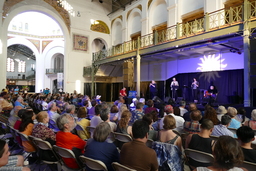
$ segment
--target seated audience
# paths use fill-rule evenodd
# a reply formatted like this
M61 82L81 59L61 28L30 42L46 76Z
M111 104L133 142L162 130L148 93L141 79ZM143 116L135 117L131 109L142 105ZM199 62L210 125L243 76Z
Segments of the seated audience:
M118 107L115 105L113 105L110 110L110 121L111 121L115 122L117 119L117 117L115 117L117 115L118 117ZM115 118L115 120L113 119Z
M245 122L244 125L247 126L248 126L254 130L256 130L256 109L254 109L253 111L252 109L251 116L251 120Z
M43 95L41 104L42 106L42 110L44 110L44 111L48 109L48 103L45 101L47 101L47 97L45 95L44 97Z
M226 114L227 112L226 108L223 106L219 106L217 110L216 111L218 120L221 121L222 116Z
M132 101L132 103L130 105L130 111L132 111L136 109L136 104L138 101L138 99L137 98L133 98Z
M212 121L214 125L218 125L219 124L219 120L218 120L216 111L213 107L209 107L205 110L204 114L203 119L208 119Z
M184 114L188 112L189 111L185 108L186 106L186 102L183 100L181 100L179 104L180 112L180 116L184 117L183 116Z
M250 119L246 117L246 110L242 107L241 107L237 109L237 114L235 118L237 120L243 124L245 121L249 121Z
M233 137L235 136L228 128L229 124L230 126L231 119L229 115L223 115L221 119L221 123L219 125L215 125L211 135L216 136L220 136L225 135Z
M49 118L49 116L47 112L45 111L40 111L36 116L36 118L38 122L35 126L32 132L32 136L39 138L43 140L49 141L51 144L55 144L56 138L56 136L52 129L48 128Z
M84 149L86 144L86 142L84 141L76 135L72 134L71 132L75 127L76 125L73 117L72 117L68 114L64 114L58 117L56 122L58 127L60 131L56 134L56 144L57 146L72 150L76 154L74 155L78 156L84 153ZM67 166L74 169L79 168L79 166L75 161L74 159L64 158L63 159L64 161Z
M48 112L49 118L55 121L56 123L57 118L60 116L57 112L57 107L55 102L50 102L48 105Z
M24 134L28 136L31 135L33 130L34 124L33 120L35 119L35 116L33 111L31 110L27 110L22 116L22 121L19 128L19 132ZM36 150L32 143L29 141L22 141L22 146L23 146L25 151L28 152L34 152Z
M5 110L9 110L9 111L13 109L13 104L7 100L9 98L9 94L6 92L1 92L0 97L0 112Z
M22 155L20 155L10 156L9 148L7 142L1 139L0 140L0 170L3 171L29 171L31 170L27 167L23 167L24 159Z
M175 119L172 115L168 115L164 117L163 124L164 124L163 127L164 129L159 132L159 138L160 142L161 142L177 145L181 151L182 144L182 141L180 136L179 136L171 130L176 128L176 123Z
M20 107L25 108L27 104L28 103L24 103L23 98L22 96L18 96L17 100L15 101L14 106L22 106Z
M71 115L69 116L72 116L75 120L77 117L75 113L75 109L76 111L75 105L67 105L66 109L66 113L69 114Z
M184 131L194 134L195 133L199 133L200 131L200 124L199 122L202 118L201 112L198 110L192 110L191 114L190 115L191 121L186 121L184 124Z
M113 161L114 162L119 162L119 154L116 147L113 143L110 143L106 142L107 137L108 137L111 132L111 130L109 124L105 122L101 123L96 127L96 128L93 135L93 139L88 140L87 144L85 148L85 152L84 154L85 156L93 159L102 161L107 167L109 171L113 171L114 170L111 165ZM90 171L93 170L87 167L86 167L86 171Z
M123 112L124 111L129 109L127 108L126 104L121 103L124 101L122 99L121 102L118 103L118 113L114 116L113 120L115 121L119 121L121 119L121 115Z
M253 140L255 140L254 136L254 132L250 127L246 126L243 126L238 129L237 130L236 134L241 143L241 147L244 155L244 160L250 162L256 163L256 150L252 149L251 145Z
M182 132L183 130L183 126L185 121L184 120L182 117L174 115L173 112L173 107L170 105L166 105L165 108L165 113L166 115L170 115L173 116L176 122L176 126L175 130L179 131L177 132ZM164 122L163 124L164 117L160 120L159 125L159 130L163 129Z
M156 141L158 138L158 131L154 130L154 127L153 129L152 125L154 121L154 119L152 113L148 113L150 114L145 114L142 119L142 120L147 122L149 125L149 130L148 139L150 139L154 141ZM153 112L155 112L154 110Z
M87 112L88 110L89 119L93 119L92 118L95 114L95 107L97 104L96 100L92 100L91 103L92 107L90 109L86 108L88 109Z
M98 104L100 105L96 105L95 108L95 114L92 118L91 121L91 125L92 127L96 127L98 125L102 122L103 122L100 116L100 113L101 109L107 107L107 106L103 104Z
M154 103L153 100L148 100L147 103L148 106L145 110L145 114L149 113L154 110L156 111L158 110L154 107Z
M141 120L144 115L143 110L144 104L140 102L137 102L136 105L136 109L132 111L132 116L131 123L133 123L137 120Z
M147 139L148 139L149 126L146 121L140 120L136 120L138 121L135 121L132 127L133 140L131 142L125 143L122 147L120 154L120 162L121 164L136 170L145 171L157 171L158 169L158 163L156 153L154 150L146 146Z
M103 121L103 122L107 122L110 126L112 132L115 132L117 127L116 123L110 121L110 112L109 108L103 108L102 110L101 108L100 115L100 116Z
M197 110L197 107L195 103L190 103L189 106L189 111L185 113L184 113L183 117L185 121L191 121L191 117L190 116L191 112Z
M86 131L77 131L78 134L80 138L84 139L82 140L88 139L90 138L90 134L87 129L88 126L90 126L90 122L87 118L86 120L87 116L87 109L84 107L80 107L77 114L78 119L76 120L78 121L77 124L81 125L84 129Z
M9 125L13 127L17 120L19 120L18 114L19 110L24 109L20 106L15 106L11 112L10 113L10 117L8 119Z
M231 118L231 122L228 128L232 128L237 129L240 127L241 127L241 122L237 121L235 118L237 114L237 110L233 107L228 107L227 113Z
M132 135L132 127L128 125L131 118L131 114L130 111L127 110L123 112L120 120L117 126L116 132L117 132L130 135L131 137Z
M214 163L212 166L204 167L198 167L193 171L247 171L247 169L243 168L239 168L235 166L238 165L242 163L243 161L243 155L238 143L235 139L229 136L220 136L214 147L213 153L214 157L215 158Z
M212 121L207 119L204 119L202 122L201 127L201 132L200 130L199 134L189 134L186 140L186 146L184 147L188 148L212 154L212 147L214 143L214 140L211 139L210 136L212 132L214 126ZM191 168L202 166L206 167L210 165L210 163L201 163L196 161L191 158L189 158L189 164Z

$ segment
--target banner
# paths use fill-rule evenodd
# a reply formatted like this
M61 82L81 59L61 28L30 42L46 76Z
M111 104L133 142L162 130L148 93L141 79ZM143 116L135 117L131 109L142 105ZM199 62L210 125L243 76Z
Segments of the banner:
M63 73L57 73L57 89L60 89L61 88L62 90L63 86Z

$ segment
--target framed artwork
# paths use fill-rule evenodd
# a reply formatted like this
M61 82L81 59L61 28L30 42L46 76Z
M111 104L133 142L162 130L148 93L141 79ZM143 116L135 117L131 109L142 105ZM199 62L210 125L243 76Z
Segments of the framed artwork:
M88 38L89 37L76 34L73 34L73 50L77 50L87 52L88 48Z

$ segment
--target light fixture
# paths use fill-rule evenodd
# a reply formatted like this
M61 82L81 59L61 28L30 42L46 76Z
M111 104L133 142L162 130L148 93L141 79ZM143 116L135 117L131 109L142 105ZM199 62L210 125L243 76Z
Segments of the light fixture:
M61 7L67 11L71 16L75 17L75 11L74 11L72 6L65 0L57 0L57 4L60 8Z
M90 21L92 25L98 24L100 23L96 20L92 19L90 19Z
M79 11L77 13L77 17L81 17L81 15Z

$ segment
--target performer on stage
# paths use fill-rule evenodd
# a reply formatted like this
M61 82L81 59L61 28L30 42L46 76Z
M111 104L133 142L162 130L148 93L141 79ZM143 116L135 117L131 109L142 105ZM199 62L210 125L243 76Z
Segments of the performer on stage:
M177 95L176 93L179 87L179 85L178 80L177 82L175 77L174 77L172 82L171 83L170 87L172 92L172 98L175 99Z
M197 102L198 98L198 92L199 82L195 79L197 78L193 78L193 81L191 85L192 91L192 95L194 102Z
M153 99L155 95L156 97L157 95L157 86L155 81L153 79L149 86L150 90L150 99Z
M124 86L122 90L121 88L119 95L123 97L126 97L127 96L126 89Z
M218 92L217 88L213 85L212 84L209 88L207 94L206 92L206 96L210 97L209 98L209 104L211 105L215 100L217 96Z

